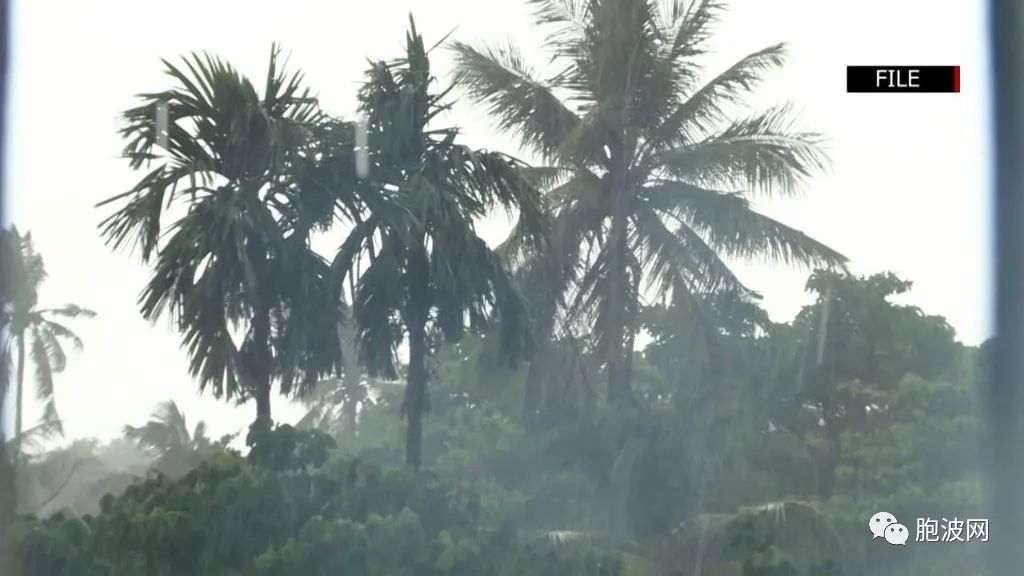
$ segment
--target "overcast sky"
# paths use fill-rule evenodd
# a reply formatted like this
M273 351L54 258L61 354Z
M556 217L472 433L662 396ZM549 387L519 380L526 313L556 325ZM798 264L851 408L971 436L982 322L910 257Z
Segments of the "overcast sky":
M410 10L429 45L454 28L454 38L472 42L514 39L528 55L542 58L526 0L375 0L367 3L332 0L101 1L15 0L6 182L8 215L21 229L30 229L51 275L40 296L44 306L72 302L97 310L99 317L75 325L87 348L72 356L55 389L69 436L112 437L127 423L141 424L157 402L174 398L193 422L202 417L215 435L243 429L255 414L252 406L234 407L197 393L176 335L163 323L151 325L140 318L135 303L148 275L135 260L107 249L98 238L96 202L130 187L138 177L118 157L117 114L134 104L133 94L169 87L158 58L174 58L192 50L206 50L226 58L252 78L262 79L272 41L282 42L330 112L349 116L367 57L384 58L400 55ZM915 283L907 301L948 318L962 341L975 344L991 335L990 190L987 64L983 3L961 0L860 0L847 2L812 0L735 0L717 35L707 66L711 74L754 50L779 41L789 42L792 56L784 70L771 76L750 104L761 107L792 100L803 111L802 126L828 135L833 168L815 178L802 198L761 204L763 210L845 253L859 274L890 270ZM962 65L962 94L845 94L845 66L855 64ZM807 272L753 265L742 268L744 281L764 294L766 307L775 320L789 320L810 298L803 290ZM462 101L452 116L470 144L517 153L511 140L496 133L480 110ZM293 419L300 411L275 397L275 417ZM445 77L450 69L448 54L441 50L431 59L437 72ZM498 218L482 231L489 240L500 240L506 228ZM27 423L41 412L30 402Z

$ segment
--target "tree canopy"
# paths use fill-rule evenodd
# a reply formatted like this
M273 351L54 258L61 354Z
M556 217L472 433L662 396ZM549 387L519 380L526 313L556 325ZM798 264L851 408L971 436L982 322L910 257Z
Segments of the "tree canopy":
M549 165L545 179L557 234L551 248L558 263L546 280L569 294L564 304L570 320L580 323L606 356L609 399L629 395L632 354L640 304L650 297L696 302L719 292L750 293L728 265L731 258L762 258L775 262L838 266L846 261L838 252L753 209L751 198L790 195L826 162L817 135L796 129L790 106L775 107L744 118L730 117L765 74L784 63L785 46L772 46L747 56L717 76L702 82L699 63L722 7L712 0L685 3L648 0L605 0L586 2L533 1L537 24L547 32L546 47L551 54L550 74L536 70L514 45L478 48L462 43L454 44L460 79L472 97L487 106L500 128L514 133Z

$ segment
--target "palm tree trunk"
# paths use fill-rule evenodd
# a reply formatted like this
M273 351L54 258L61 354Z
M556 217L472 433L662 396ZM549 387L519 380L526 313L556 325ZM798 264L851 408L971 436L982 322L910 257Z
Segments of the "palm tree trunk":
M627 230L626 200L624 194L620 194L613 215L610 243L611 256L609 281L607 326L605 334L607 339L608 389L608 400L611 405L629 397L629 382L627 362L627 353L632 352L625 350L626 314L628 293L626 276Z
M270 397L271 385L270 323L271 301L262 288L269 282L272 273L267 270L267 247L263 242L255 241L249 243L247 247L248 255L256 272L258 280L252 294L253 314L251 324L253 349L249 359L252 365L246 367L254 380L252 392L255 398L257 413L257 422L264 421L271 422L271 401ZM251 188L258 197L258 186L248 183L242 188Z
M553 325L555 310L544 310L540 318L537 335L538 348L530 362L526 377L522 413L523 421L527 424L534 424L538 422L543 392L544 377L549 370L551 350L553 346L552 338Z
M426 350L425 323L417 325L409 324L410 356L407 378L406 403L407 428L406 433L406 463L415 470L419 470L422 463L422 436L423 414L426 402L427 377L426 364Z
M7 574L15 574L12 564L14 563L9 534L9 528L15 523L17 495L15 484L15 470L4 447L5 438L2 427L0 427L0 572Z
M835 488L837 473L842 454L840 438L831 406L827 404L825 418L826 445L822 465L822 470L819 476L819 495L824 501L832 498Z
M257 420L271 420L271 408L269 388L269 384L265 380L261 381L257 383L258 387L256 393Z
M409 297L405 319L408 330L409 342L409 363L407 377L405 412L407 420L406 439L406 462L412 469L419 470L422 463L423 416L427 408L427 393L428 375L426 363L427 353L426 323L430 306L428 296L429 272L429 263L426 256L421 250L410 256L408 272L409 280Z
M15 429L16 449L12 458L15 469L17 469L21 458L22 450L21 446L23 426L24 388L26 353L25 349L26 345L26 337L25 330L21 329L16 337L18 349L18 364L16 390L17 398L15 406Z
M352 436L359 436L359 429L355 425L359 415L359 402L361 402L358 375L350 375L346 372L342 381L345 391L345 403L341 408L341 424L343 429Z
M522 417L524 422L529 425L535 424L538 421L543 382L544 368L545 363L543 360L546 356L546 346L538 351L530 361L525 381L525 387L522 411Z
M253 340L255 351L254 360L249 368L254 379L255 388L253 392L256 401L257 421L271 421L270 376L270 364L269 341L270 332L269 321L269 308L260 304L252 320Z
M358 436L357 422L359 405L366 397L362 385L362 374L359 362L358 351L355 345L355 334L348 329L347 323L341 323L338 328L342 351L344 371L342 384L345 395L345 403L342 409L342 428L353 436ZM352 322L351 315L345 321Z
M10 526L15 522L17 496L15 484L15 471L12 461L12 455L7 449L6 423L3 416L6 412L6 402L10 384L9 380L10 368L7 361L9 357L5 344L0 344L0 573L14 574L11 557L12 556L8 534Z

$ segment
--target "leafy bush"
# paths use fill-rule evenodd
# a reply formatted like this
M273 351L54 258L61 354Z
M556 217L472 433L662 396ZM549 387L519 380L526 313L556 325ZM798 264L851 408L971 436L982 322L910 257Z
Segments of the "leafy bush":
M251 449L247 457L223 450L177 481L155 473L130 485L121 496L106 495L96 516L55 515L48 518L23 517L12 530L16 556L25 575L140 575L153 576L200 575L343 574L374 576L407 575L619 575L624 562L617 554L590 546L556 551L521 542L513 529L482 523L479 496L441 481L433 473L383 468L356 460L325 462L334 441L320 432L295 429L286 425L272 429L253 426L248 439Z

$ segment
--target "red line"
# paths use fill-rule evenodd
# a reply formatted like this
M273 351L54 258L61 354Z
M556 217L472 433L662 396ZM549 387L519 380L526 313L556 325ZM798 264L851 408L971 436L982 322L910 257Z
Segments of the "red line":
M960 92L960 66L954 66L954 83L953 90L956 94Z

